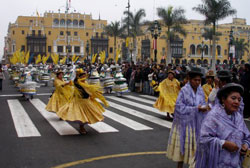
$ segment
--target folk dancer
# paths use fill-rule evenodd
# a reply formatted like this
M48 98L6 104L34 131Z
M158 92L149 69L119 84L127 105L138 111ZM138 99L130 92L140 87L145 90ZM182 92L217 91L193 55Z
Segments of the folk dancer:
M74 81L73 86L73 94L70 100L65 105L61 107L57 113L58 116L64 120L71 121L77 121L79 122L80 132L82 134L86 134L87 132L84 127L87 124L93 124L100 121L104 120L103 113L105 110L99 102L97 102L96 98L100 99L107 108L108 104L108 103L102 94L101 88L100 85L89 85L86 80L87 80L87 73L81 69L77 71L77 75Z
M159 86L158 88L160 93L159 97L156 101L154 105L154 107L163 112L167 112L167 120L171 120L172 118L169 116L174 114L174 111L176 100L180 90L180 83L175 77L175 72L171 70L171 71L168 72L168 78L162 81Z
M71 94L69 82L65 82L63 79L63 72L59 70L56 74L56 77L54 81L55 90L52 95L46 107L46 110L50 112L58 112L60 107L61 107L66 104L69 99ZM68 88L69 89L64 89L64 88Z
M196 143L199 136L200 126L202 121L206 114L205 112L208 111L208 106L206 106L205 97L202 87L200 86L201 82L201 76L203 75L200 68L192 68L190 72L188 73L189 77L189 81L181 90L179 94L176 102L174 114L174 118L171 130L167 148L167 157L178 163L177 168L182 168L184 163L191 165L193 163L196 150Z
M240 107L241 97L243 94L244 90L242 86L234 83L230 83L222 87L218 92L217 97L219 101L207 115L202 124L201 129L199 143L196 156L196 168L242 168L242 163L243 155L245 155L247 150L250 146L250 134L248 129L241 114L237 112L239 107Z

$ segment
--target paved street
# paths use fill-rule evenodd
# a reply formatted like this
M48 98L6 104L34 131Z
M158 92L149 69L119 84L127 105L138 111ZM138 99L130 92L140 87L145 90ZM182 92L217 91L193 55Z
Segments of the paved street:
M116 97L114 94L109 95L105 95L110 104L105 113L105 121L96 124L87 126L88 135L80 135L78 131L78 124L70 122L60 121L58 117L53 113L46 112L44 108L47 103L53 89L51 86L38 88L38 95L34 96L33 100L28 101L21 97L11 81L5 79L3 87L4 91L0 92L0 102L1 106L0 125L1 130L0 149L1 155L0 159L1 167L6 168L46 168L53 167L62 168L66 167L79 168L129 168L170 168L175 167L174 163L166 158L164 154L171 126L171 122L165 121L165 114L159 112L151 106L157 98L140 94L130 93L121 98ZM249 129L250 123L246 121Z

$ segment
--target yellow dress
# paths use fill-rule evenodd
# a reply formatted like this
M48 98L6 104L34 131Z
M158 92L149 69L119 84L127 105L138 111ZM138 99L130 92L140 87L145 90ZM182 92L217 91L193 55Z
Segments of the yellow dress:
M89 96L88 98L83 98L83 94L75 85L74 88L73 95L70 100L70 101L60 108L60 109L57 113L58 116L64 120L71 121L81 121L82 123L86 123L93 124L97 122L101 121L104 119L103 114L102 114L105 110L99 102L97 102L95 98L97 98L101 100L105 106L108 106L108 104L103 95L102 96L101 87L98 85L90 85L86 83L88 82L80 82L78 79L78 84L82 87Z
M65 103L66 104L69 98L67 91L71 92L70 91L71 86L63 86L67 83L66 82L57 78L54 81L55 90L48 103L46 107L46 110L52 112L57 112L61 106L62 107ZM64 89L64 88L68 88L69 89Z
M180 83L177 79L169 80L168 78L164 80L160 83L160 84L158 88L160 92L160 96L159 97L154 105L154 107L158 109L163 112L167 112L173 115L174 111L176 100L178 96L180 89Z
M208 98L210 93L211 93L212 89L213 89L211 85L207 84L204 84L202 87L205 95L205 99L207 103L208 102Z

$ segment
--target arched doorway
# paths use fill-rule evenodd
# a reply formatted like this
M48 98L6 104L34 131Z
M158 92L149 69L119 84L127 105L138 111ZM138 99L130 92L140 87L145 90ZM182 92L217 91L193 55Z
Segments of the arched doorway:
M191 55L195 55L196 54L195 51L195 45L193 43L190 47L190 53Z
M187 60L185 59L183 59L182 62L183 65L186 65L187 64Z
M198 65L201 65L202 62L201 59L198 59L197 62Z
M176 65L180 64L180 60L177 58L176 60L175 58L175 63Z
M224 59L223 64L227 64L226 65L229 63L227 62L229 61L225 60Z
M218 60L217 59L216 64L220 64L220 60Z
M193 60L192 58L190 62L194 64L195 62L194 58Z
M204 59L203 64L207 65L208 64L208 60L206 59Z

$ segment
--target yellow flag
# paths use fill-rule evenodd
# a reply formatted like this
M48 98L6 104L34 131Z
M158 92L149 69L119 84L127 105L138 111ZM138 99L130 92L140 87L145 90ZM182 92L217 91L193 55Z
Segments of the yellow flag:
M115 60L117 64L119 57L120 59L120 54L121 50L119 48L116 52L116 60Z
M52 54L51 57L53 61L54 64L57 65L59 60L59 55L57 54Z
M90 62L95 63L97 54L96 54L92 56L92 61Z
M126 47L130 46L129 45L130 38L128 36L126 39Z
M68 56L64 56L60 61L60 64L65 64L67 57Z
M106 56L106 52L104 51L103 50L100 54L101 63L104 64Z
M35 63L38 64L42 61L41 59L41 55L39 54L36 59Z
M44 64L46 64L47 60L48 60L50 55L48 54L46 57L45 54L42 58L43 65Z
M30 55L30 52L28 51L25 56L25 63L28 64Z
M80 62L84 62L85 58L86 60L87 55L86 55L79 60Z
M72 58L72 62L74 62L74 63L78 60L79 56L77 56L74 54Z

